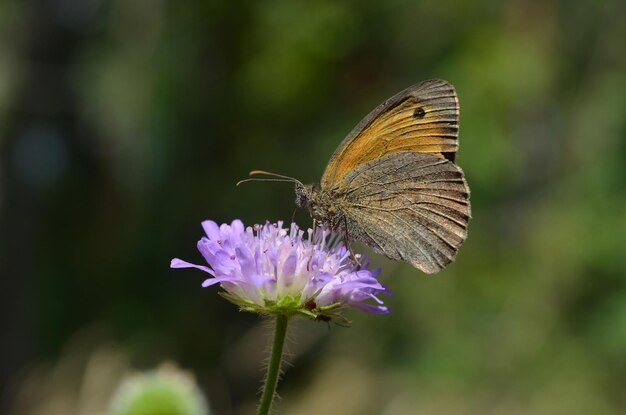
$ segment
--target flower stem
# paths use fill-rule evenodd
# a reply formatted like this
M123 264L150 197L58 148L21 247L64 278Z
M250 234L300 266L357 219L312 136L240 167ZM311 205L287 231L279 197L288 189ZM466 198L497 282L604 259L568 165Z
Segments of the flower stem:
M269 363L267 369L267 374L263 389L258 411L258 415L267 415L271 409L277 386L282 360L283 348L287 331L288 317L279 313L276 317L275 328L271 352Z

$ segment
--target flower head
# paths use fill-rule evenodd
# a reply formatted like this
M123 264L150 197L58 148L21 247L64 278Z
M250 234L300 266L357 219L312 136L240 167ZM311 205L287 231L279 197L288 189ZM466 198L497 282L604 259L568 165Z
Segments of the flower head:
M304 315L316 319L326 320L338 316L337 309L350 307L373 313L388 313L389 309L375 294L389 292L376 279L381 269L368 270L367 264L357 265L349 252L336 235L325 229L319 228L314 232L311 228L306 233L295 224L285 229L282 222L275 224L268 223L245 228L239 219L219 227L214 221L204 221L202 225L207 235L198 241L198 248L209 266L192 264L176 258L171 261L171 268L197 268L212 275L201 284L205 287L219 283L225 292L221 294L244 310L268 314ZM366 303L365 300L373 300L376 304Z

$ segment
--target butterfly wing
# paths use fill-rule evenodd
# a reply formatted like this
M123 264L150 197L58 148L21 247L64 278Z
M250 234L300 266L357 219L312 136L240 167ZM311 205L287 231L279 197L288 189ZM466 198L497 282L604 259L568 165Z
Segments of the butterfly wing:
M427 273L435 273L453 261L460 246L466 238L468 221L470 217L469 189L460 168L448 160L426 153L402 152L389 154L361 165L347 174L339 187L337 196L345 219L349 237L364 243L391 259L408 261L417 268Z
M360 165L388 154L407 151L428 153L454 161L454 155L458 148L458 125L459 111L458 100L454 87L444 80L428 80L405 89L380 105L361 121L334 151L321 179L321 189L331 190L350 171Z

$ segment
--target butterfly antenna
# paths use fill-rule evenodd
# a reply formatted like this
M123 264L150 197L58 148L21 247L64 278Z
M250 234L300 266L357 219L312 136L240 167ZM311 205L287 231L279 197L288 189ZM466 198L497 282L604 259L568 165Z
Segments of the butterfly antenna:
M235 184L238 186L243 183L253 181L263 181L286 182L290 182L297 183L304 186L300 181L296 179L291 177L269 172L258 170L254 170L249 173L250 176L259 175L266 175L274 178L252 178L241 180Z

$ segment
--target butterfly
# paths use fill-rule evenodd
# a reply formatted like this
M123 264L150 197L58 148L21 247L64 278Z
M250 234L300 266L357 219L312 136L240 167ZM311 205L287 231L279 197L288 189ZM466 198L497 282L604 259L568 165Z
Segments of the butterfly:
M436 273L454 261L458 250L467 237L467 228L471 213L469 197L470 191L462 170L455 163L455 156L458 149L459 109L458 97L453 86L444 80L428 80L404 89L378 106L359 123L337 147L325 169L319 184L305 185L293 178L262 171L252 171L251 175L264 174L295 182L296 205L308 209L313 219L344 235L346 242L357 241L369 246L375 251L393 260L404 260L425 273Z

